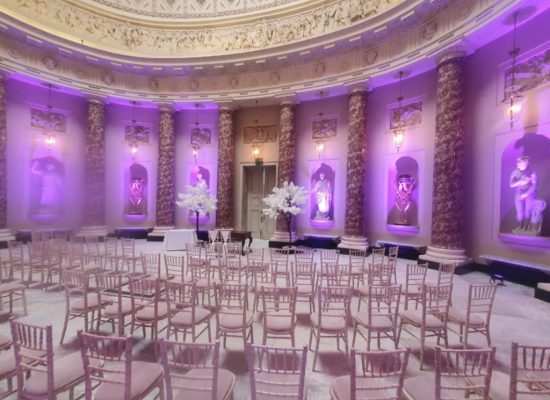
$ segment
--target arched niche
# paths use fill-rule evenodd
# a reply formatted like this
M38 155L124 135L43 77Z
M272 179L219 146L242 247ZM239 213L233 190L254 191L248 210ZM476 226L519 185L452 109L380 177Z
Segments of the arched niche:
M127 169L125 183L125 205L124 209L125 219L130 220L142 220L147 216L148 210L148 172L145 166L138 163L134 163Z
M39 157L31 160L30 173L29 215L31 220L48 222L57 220L63 215L65 166L62 161L50 155Z
M192 168L190 172L189 181L191 186L203 187L205 189L210 190L211 173L210 173L209 169L201 165L197 165ZM203 214L199 215L199 223L207 223L210 219L210 213ZM191 223L196 223L196 214L189 211L188 220Z
M387 200L388 198L387 210L389 210L387 217L387 224L395 226L418 226L419 183L419 165L417 160L410 156L402 156L395 161L389 168L388 173L388 186ZM406 195L407 188L410 193L408 195L409 204L403 216L401 209L404 209L403 205Z
M316 165L311 173L310 184L310 221L311 225L320 228L326 227L329 228L334 225L334 209L335 169L328 162L322 162Z
M520 138L512 140L505 146L500 158L500 191L499 196L500 204L499 229L501 233L513 234L521 236L550 236L550 195L550 138L544 135L536 133L527 133ZM529 209L536 208L538 204L534 204L532 200L544 200L548 205L542 212L542 225L538 233L536 229L522 229L521 219L528 219L529 211L525 212L525 206ZM524 199L520 199L521 193L525 193L529 188L530 183L526 182L525 186L512 187L514 182L523 176L536 177L535 192ZM527 168L523 171L518 170L518 159L523 157L527 158Z

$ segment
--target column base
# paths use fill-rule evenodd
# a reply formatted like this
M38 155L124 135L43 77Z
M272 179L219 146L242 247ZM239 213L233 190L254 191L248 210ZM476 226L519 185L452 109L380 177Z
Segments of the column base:
M16 239L13 233L8 229L0 229L0 242L7 242L11 240L15 240Z
M426 254L419 256L419 259L425 261L442 264L446 264L455 263L457 267L459 267L470 263L473 260L467 256L464 249L447 249L428 246Z
M175 226L155 226L152 232L150 232L147 236L147 241L163 241L166 233L168 231L175 229Z
M349 249L358 250L366 250L369 244L368 243L367 237L361 236L343 236L338 248L344 250L351 250Z
M103 237L107 236L108 232L107 226L103 225L94 225L92 226L86 226L82 227L80 231L76 235L76 237Z
M277 248L281 248L285 247L289 245L289 236L288 232L275 231L273 235L269 240L269 247ZM298 238L296 232L291 232L291 240L293 244Z

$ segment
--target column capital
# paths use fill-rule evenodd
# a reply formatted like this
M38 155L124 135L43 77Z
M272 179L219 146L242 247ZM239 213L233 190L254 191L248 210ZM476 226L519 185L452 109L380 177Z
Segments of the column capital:
M449 47L443 50L435 55L435 60L438 66L442 64L451 60L465 57L469 54L467 48L462 44L457 44Z
M234 111L238 109L238 105L233 101L232 100L228 100L226 101L222 101L216 102L217 105L220 111L224 111L229 112Z
M158 108L160 112L174 112L175 110L174 105L171 103L158 103Z
M351 86L348 87L348 92L350 95L355 94L361 94L365 93L365 95L368 91L368 84L364 83L365 84L355 84Z
M106 104L106 98L101 96L93 95L87 95L86 98L87 102L90 103L95 104L99 104L103 105Z

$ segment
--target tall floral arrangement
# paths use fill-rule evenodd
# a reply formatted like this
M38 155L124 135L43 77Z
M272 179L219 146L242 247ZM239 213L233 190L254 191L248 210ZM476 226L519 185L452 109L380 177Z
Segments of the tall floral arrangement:
M303 187L294 185L294 183L285 181L282 187L274 187L273 192L263 199L264 203L268 206L263 210L263 214L275 220L280 214L286 221L289 237L289 247L292 247L291 226L292 218L302 212L302 207L307 201L308 197L308 193Z
M178 193L178 197L179 201L176 201L177 206L182 207L186 207L196 215L196 230L198 235L199 227L199 216L210 212L216 209L217 199L211 195L208 189L202 186L194 186L186 185L186 193Z

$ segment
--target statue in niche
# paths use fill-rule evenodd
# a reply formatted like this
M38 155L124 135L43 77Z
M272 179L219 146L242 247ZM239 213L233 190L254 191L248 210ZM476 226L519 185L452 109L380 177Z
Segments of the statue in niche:
M133 177L130 183L129 208L129 214L133 215L137 215L142 214L142 205L144 201L144 182L142 178L138 177Z
M509 179L509 187L515 189L515 199L516 218L519 226L513 230L513 233L531 235L534 233L530 228L532 215L535 208L537 181L537 174L530 168L529 161L529 157L522 156L516 159L516 167L512 172ZM535 226L541 224L541 221L534 223Z
M135 163L130 166L129 171L128 191L126 207L126 215L146 215L147 213L146 184L147 186L147 170L143 165Z
M334 187L333 183L334 177L334 171L329 165L322 163L320 167L315 172L312 177L312 198L311 219L318 221L333 221L333 193Z
M63 194L62 196L63 180L63 167L61 162L51 156L47 156L33 160L31 167L31 179L32 185L31 193L33 193L31 201L31 214L40 215L57 215L61 214Z
M210 187L210 173L208 169L202 166L197 166L192 169L190 176L190 181L191 185L208 191ZM200 216L200 220L204 222L208 221L210 217L210 212ZM189 221L196 221L196 214L190 211L189 214Z
M398 225L410 225L407 218L407 212L411 205L412 200L412 196L416 183L415 178L408 174L403 174L396 177L395 188L395 204L400 213L399 216L399 220L395 223Z

